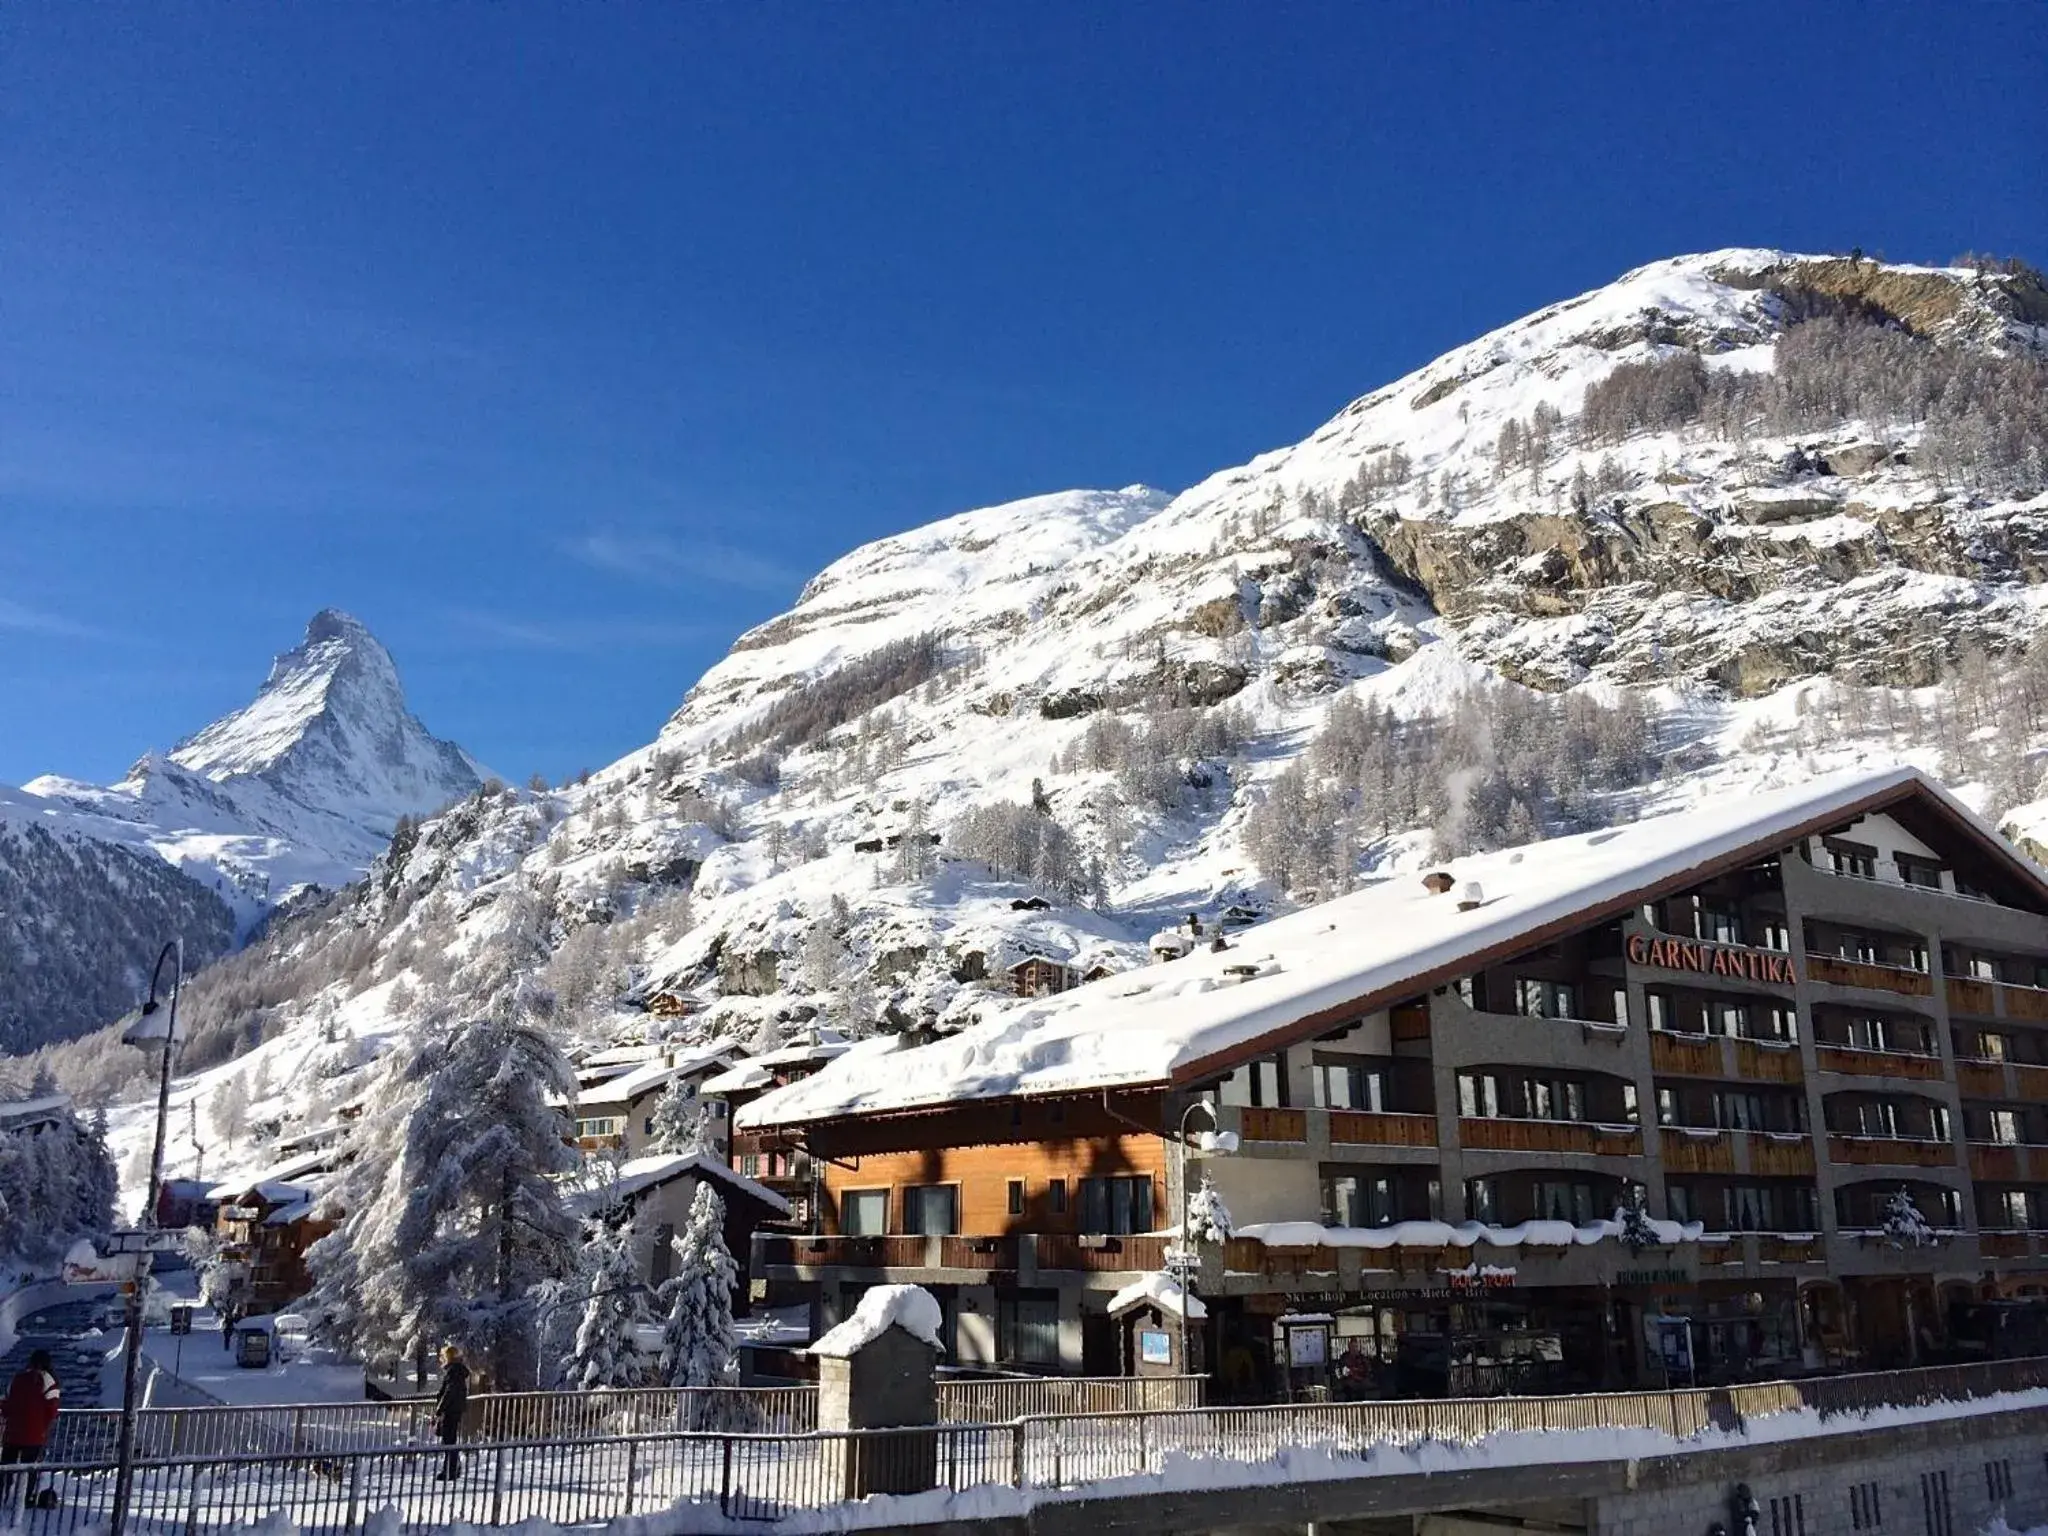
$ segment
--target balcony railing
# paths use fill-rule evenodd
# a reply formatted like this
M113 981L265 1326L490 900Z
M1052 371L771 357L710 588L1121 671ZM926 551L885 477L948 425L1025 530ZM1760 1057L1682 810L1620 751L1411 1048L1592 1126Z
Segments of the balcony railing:
M1434 1148L1437 1144L1437 1121L1434 1115L1330 1109L1328 1113L1329 1141L1339 1145L1368 1145Z
M1703 1128L1663 1127L1660 1132L1660 1153L1666 1174L1733 1174L1738 1171L1733 1142L1727 1131Z
M1797 1083L1803 1081L1803 1061L1795 1042L1771 1042L1748 1039L1736 1039L1736 1076L1747 1080L1780 1083Z
M1954 1166L1955 1150L1951 1142L1943 1140L1879 1137L1848 1133L1830 1132L1827 1139L1829 1161L1841 1165L1878 1165L1941 1167Z
M1465 1149L1626 1156L1639 1156L1642 1148L1640 1127L1592 1122L1470 1117L1459 1119L1460 1145Z
M1817 1065L1823 1070L1847 1075L1938 1080L1943 1076L1943 1065L1940 1057L1922 1052L1895 1051L1828 1043L1816 1043Z
M1758 1176L1812 1176L1816 1171L1816 1158L1811 1137L1805 1133L1746 1132L1750 1174Z
M1239 1134L1244 1141L1300 1143L1307 1140L1306 1115L1299 1109L1248 1107L1239 1109Z
M1958 1090L1964 1097L2003 1098L2007 1093L2005 1063L1986 1059L1963 1059L1956 1062L1955 1074Z
M1840 957L1810 952L1805 957L1806 974L1809 980L1844 986L1918 996L1932 996L1932 977L1926 972L1908 967L1883 963L1852 961Z
M1018 1270L1028 1256L1039 1269L1113 1273L1161 1269L1171 1239L1163 1234L1086 1235L1062 1234L836 1236L803 1236L763 1233L755 1237L755 1256L760 1265L824 1268L923 1270L934 1269L1009 1273Z
M1991 981L1973 978L1951 977L1946 980L1946 993L1949 1008L1952 1014L1956 1013L1986 1017L1996 1017L1996 987Z
M2001 983L1999 990L2004 1012L2007 1017L2038 1022L2048 1022L2048 989L2011 983Z
M1970 1169L1973 1179L2011 1182L2048 1181L2048 1145L1978 1142L1972 1141L1967 1148Z
M2013 1070L2016 1089L2020 1098L2032 1101L2048 1101L2048 1067L2029 1065L2015 1065Z
M1654 1030L1650 1036L1653 1069L1658 1072L1684 1075L1718 1077L1726 1074L1719 1037L1682 1035L1665 1030Z

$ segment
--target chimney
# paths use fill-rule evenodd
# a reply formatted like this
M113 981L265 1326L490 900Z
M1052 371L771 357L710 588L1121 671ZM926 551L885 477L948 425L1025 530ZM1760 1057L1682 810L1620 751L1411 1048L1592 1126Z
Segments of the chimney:
M1438 871L1424 875L1423 884L1431 894L1442 894L1452 889L1455 883L1453 878L1448 872Z
M1457 906L1460 911L1469 911L1477 908L1483 904L1484 898L1481 886L1476 882L1467 882L1460 891Z

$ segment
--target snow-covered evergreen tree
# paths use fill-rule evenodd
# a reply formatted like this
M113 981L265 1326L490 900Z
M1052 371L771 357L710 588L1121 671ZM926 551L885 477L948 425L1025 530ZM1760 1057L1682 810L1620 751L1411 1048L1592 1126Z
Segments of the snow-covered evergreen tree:
M652 1115L648 1150L655 1153L688 1154L706 1150L707 1115L703 1104L693 1085L678 1077L671 1081L656 1104Z
M656 1363L639 1342L638 1327L654 1321L648 1289L640 1278L633 1253L631 1225L611 1227L599 1222L586 1240L581 1254L582 1310L564 1375L566 1385L580 1390L646 1385Z
M732 1313L732 1296L738 1269L724 1241L724 1202L707 1181L698 1183L685 1232L675 1240L676 1269L660 1294L668 1309L664 1327L660 1375L667 1386L701 1387L727 1384L732 1378L739 1344Z
M1634 1186L1616 1214L1619 1241L1633 1253L1659 1245L1661 1241L1645 1206L1643 1190Z
M552 1176L574 1167L577 1154L565 1143L562 1111L547 1099L573 1093L574 1075L557 1046L534 1028L489 1015L444 1031L418 1029L406 1051L386 1071L358 1123L357 1156L330 1196L345 1213L341 1225L308 1253L317 1281L312 1304L328 1335L358 1355L399 1347L407 1353L455 1341L502 1390L524 1386L536 1379L533 1290L574 1268L574 1229Z
M1896 1248L1919 1248L1936 1242L1935 1232L1912 1199L1908 1190L1902 1186L1886 1202L1881 1230L1887 1241Z
M1205 1169L1199 1187L1189 1196L1186 1225L1186 1239L1192 1244L1228 1242L1234 1234L1234 1224L1230 1213L1209 1171Z

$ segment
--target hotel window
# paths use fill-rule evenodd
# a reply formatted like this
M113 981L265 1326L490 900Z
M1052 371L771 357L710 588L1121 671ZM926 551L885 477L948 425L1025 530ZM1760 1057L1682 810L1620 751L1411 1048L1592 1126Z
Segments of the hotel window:
M1382 1176L1338 1175L1325 1180L1325 1205L1331 1224L1338 1227L1359 1228L1383 1227L1395 1221L1395 1205L1391 1177Z
M1689 1186L1678 1183L1667 1184L1666 1199L1670 1219L1681 1222L1689 1222L1695 1219L1692 1191Z
M1458 1080L1459 1104L1460 1116L1468 1118L1499 1118L1502 1114L1499 1080L1492 1074L1461 1074Z
M1522 1016L1561 1019L1576 1017L1575 992L1572 984L1525 977L1516 979L1516 1009Z
M1248 1063L1238 1068L1222 1081L1220 1092L1221 1101L1225 1106L1246 1107L1285 1107L1285 1076L1280 1058L1267 1058Z
M1080 1181L1081 1229L1084 1233L1118 1235L1149 1232L1152 1228L1152 1180L1148 1175L1087 1178Z
M1982 1059L1992 1061L2005 1061L2011 1059L2009 1041L2005 1035L1993 1032L1979 1032L1977 1043L1977 1054Z
M1477 989L1474 976L1467 975L1459 978L1452 983L1451 991L1468 1007L1476 1009L1479 1005L1477 999Z
M1877 879L1877 850L1870 846L1829 838L1824 840L1824 847L1829 860L1829 866L1834 873L1868 879Z
M1385 1074L1381 1070L1357 1065L1324 1063L1315 1067L1313 1080L1316 1097L1316 1107L1379 1112L1386 1110Z
M1532 1079L1524 1083L1528 1118L1567 1121L1583 1120L1583 1090L1576 1082Z
M1048 1181L1047 1189L1049 1209L1055 1213L1064 1213L1067 1208L1067 1185L1064 1178L1055 1178Z
M1759 1094L1731 1090L1717 1090L1714 1095L1715 1124L1721 1128L1753 1131L1765 1129L1765 1113L1763 1100Z
M1535 1219L1568 1221L1581 1226L1594 1218L1594 1198L1592 1185L1580 1182L1538 1180L1532 1185Z
M1676 1028L1673 1002L1669 995L1662 992L1650 991L1645 994L1649 1029L1656 1031L1672 1031Z
M887 1232L888 1194L887 1190L848 1190L840 1195L840 1223L843 1234L851 1236L880 1236Z
M1782 921L1767 921L1762 925L1760 937L1763 947L1780 952L1789 952L1791 947L1789 926Z
M1492 1223L1498 1219L1498 1190L1496 1181L1489 1178L1476 1178L1467 1181L1467 1202L1469 1219L1484 1223Z
M1790 1043L1798 1041L1799 1035L1796 1008L1790 1005L1774 1004L1754 1008L1751 1038Z
M1738 1037L1748 1034L1749 1005L1730 999L1709 999L1705 1006L1707 1033Z
M958 1232L957 1210L958 1202L957 1188L952 1185L910 1186L903 1191L904 1232L915 1235L951 1235Z
M2009 1109L1992 1109L1987 1115L1989 1140L2000 1145L2017 1145L2021 1143L2021 1128L2019 1112Z
M1656 1092L1656 1103L1657 1123L1661 1126L1675 1126L1680 1124L1677 1091L1669 1087L1657 1087Z
M1025 1197L1025 1185L1022 1179L1012 1179L1007 1181L1007 1214L1011 1216L1020 1216L1024 1213Z
M1630 1018L1627 988L1616 986L1612 993L1612 1021L1616 1024L1626 1026Z
M1853 1048L1884 1052L1895 1049L1894 1024L1882 1016L1852 1016L1847 1022L1848 1043Z
M1732 909L1711 905L1695 896L1695 922L1696 936L1704 940L1734 945L1743 943L1739 914Z
M2031 1228L2031 1213L2029 1197L2025 1191L2006 1190L1995 1192L1991 1198L1991 1224L2008 1229L2027 1230Z
M1990 957L1981 955L1972 955L1967 959L1966 969L1968 976L1975 979L1994 981L1998 980L1998 967L1996 961Z
M1853 1112L1855 1132L1865 1136L1897 1140L1900 1134L1897 1108L1894 1104L1883 1101L1868 1101L1856 1106Z

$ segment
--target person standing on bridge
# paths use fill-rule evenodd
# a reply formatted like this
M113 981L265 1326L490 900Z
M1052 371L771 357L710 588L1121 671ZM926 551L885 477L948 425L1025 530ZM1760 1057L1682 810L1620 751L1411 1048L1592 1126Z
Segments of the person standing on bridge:
M4 1429L0 1429L0 1465L32 1464L41 1460L60 1408L61 1393L51 1354L45 1348L33 1351L25 1368L15 1375L0 1406L0 1417L4 1417ZM22 1508L36 1506L36 1474L30 1465ZM14 1473L0 1481L0 1501L12 1507Z
M455 1448L467 1407L470 1372L457 1346L451 1343L444 1346L442 1353L443 1377L433 1410L439 1441L447 1447L440 1472L436 1474L436 1480L454 1480L460 1476L462 1462Z

